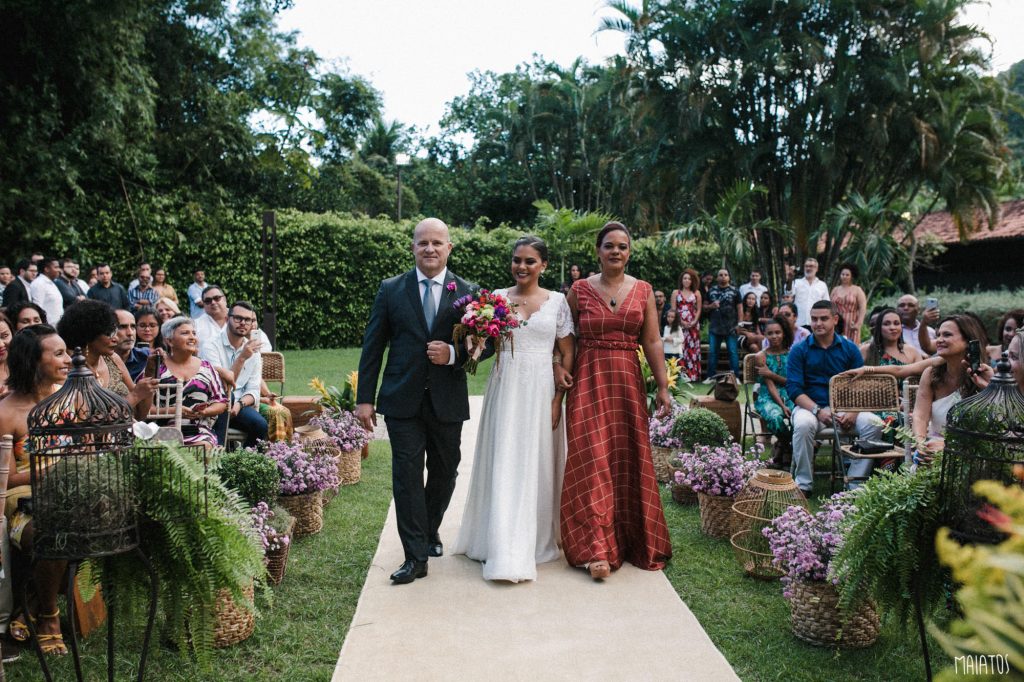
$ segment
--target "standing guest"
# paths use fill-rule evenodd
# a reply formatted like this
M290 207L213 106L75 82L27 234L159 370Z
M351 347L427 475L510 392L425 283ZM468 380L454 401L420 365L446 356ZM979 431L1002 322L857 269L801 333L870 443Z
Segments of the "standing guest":
M686 333L681 327L677 311L671 308L666 313L665 323L663 327L662 336L664 354L666 359L673 358L679 359L681 355L682 347Z
M137 287L141 281L142 275L146 275L151 284L153 279L152 267L150 263L146 262L141 262L136 271L136 277L129 283L128 288L129 292L132 289Z
M702 276L701 274L699 291L701 295L705 307L708 303L707 295L716 278L716 271L705 271ZM704 314L708 313L711 311L704 309Z
M219 285L208 285L202 293L203 313L195 321L195 329L200 341L200 345L212 341L219 336L227 323L228 311L226 295Z
M74 283L84 300L87 296L90 285L80 278L80 268L78 263L72 259L66 259L66 264L64 267L64 273L68 280Z
M803 267L804 277L793 281L793 301L797 307L799 314L797 322L798 326L805 326L810 324L810 312L814 303L821 301L829 301L829 291L826 283L816 277L819 266L818 261L812 257L805 259Z
M13 281L14 277L10 267L5 265L0 265L0 301L2 301L2 296L8 284L9 284Z
M161 323L178 316L182 314L176 303L168 298L162 297L157 302L155 308L159 319Z
M190 307L190 316L194 319L198 318L204 313L202 298L203 292L206 287L205 271L197 268L194 272L194 282L189 286L187 291Z
M786 303L794 303L795 297L793 287L795 279L796 269L794 265L790 263L784 263L784 280L780 296L780 301Z
M153 288L157 290L160 298L165 298L170 299L173 303L178 304L178 296L175 290L167 280L167 272L165 268L160 267L155 270L153 274Z
M877 314L875 323L872 328L872 339L859 347L866 366L897 366L908 365L922 360L923 356L919 350L905 342L901 317L895 309L887 308Z
M568 281L562 283L561 288L560 286L561 293L566 294L571 288L573 284L581 278L582 274L581 266L577 264L573 264L570 266L569 273L570 277Z
M97 265L97 283L89 289L88 298L105 302L113 308L131 310L127 293L123 286L112 279L112 271L109 264L104 263Z
M997 338L1001 341L999 343L987 346L987 354L989 358L993 363L1000 358L1003 352L1008 350L1010 344L1018 330L1024 328L1024 309L1015 309L1009 311L1001 317L997 326Z
M903 325L903 335L905 343L916 348L924 353L932 353L927 348L933 346L935 337L935 330L926 324L922 324L918 319L919 311L919 302L915 296L908 294L900 297L897 303L897 309ZM937 319L938 312L936 308L935 313ZM924 335L924 343L921 342Z
M21 302L31 301L30 290L31 283L38 275L38 267L28 259L21 259L16 264L17 275L4 289L3 306L8 309Z
M690 382L701 381L701 371L700 322L703 304L699 288L700 276L694 269L688 268L680 275L676 289L672 293L670 304L676 309L681 328L685 332L680 354L680 364Z
M759 305L761 316L762 327L767 324L769 320L775 316L778 312L778 308L774 304L773 298L771 292L765 291L760 295Z
M245 433L244 447L255 447L258 440L266 441L268 437L268 423L259 411L262 370L261 342L251 334L257 327L257 318L252 305L245 301L237 301L230 307L227 325L217 337L201 342L200 357L214 365L231 371L235 379L234 386L229 394L229 410L219 416L214 429L217 434L226 432L228 425Z
M140 270L137 282L138 283L128 289L129 310L137 310L144 307L154 307L161 296L156 289L152 286L152 276L148 268Z
M427 576L427 559L444 555L439 529L454 490L458 466L463 422L469 419L468 389L463 365L467 357L451 344L454 325L459 322L459 313L452 306L457 299L477 290L476 286L455 276L446 266L453 247L447 225L437 218L427 218L416 225L411 246L416 266L405 273L383 281L375 299L365 331L359 366L356 415L366 430L374 430L377 409L385 416L392 445L392 479L398 530L404 552L404 562L390 577L395 584L406 584ZM388 355L379 394L376 386L386 350ZM428 477L424 484L424 464Z
M754 353L759 351L764 340L761 325L761 312L758 304L759 298L756 292L750 290L742 299L737 309L737 324L736 333L746 351Z
M35 325L16 334L10 344L8 356L9 375L7 380L8 394L0 403L0 436L9 435L15 441L9 465L8 489L5 508L11 544L29 557L34 535L31 514L22 498L31 498L30 446L28 432L28 415L37 404L54 393L67 379L71 361L64 342L51 326ZM10 620L9 634L17 641L29 640L28 618L33 620L39 646L45 654L64 655L69 652L62 638L57 597L67 565L65 561L40 559L32 565L31 581L36 597L27 619L23 612Z
M768 347L758 352L755 361L755 367L758 375L757 379L760 389L756 394L755 409L764 422L768 432L776 437L775 451L772 460L777 466L786 466L791 459L792 449L792 430L790 420L794 404L785 388L787 380L788 355L793 342L793 334L791 324L785 318L774 318L767 323L765 329L765 337Z
M604 579L625 560L644 570L660 570L671 556L672 549L650 453L647 403L636 346L642 346L658 387L657 402L660 414L672 410L653 294L649 284L625 274L631 248L631 237L623 224L610 221L599 232L596 243L602 273L576 283L567 297L578 335L577 363L566 411L568 448L561 502L561 537L567 563L587 569L593 579Z
M8 358L8 352L13 339L14 331L13 325L7 317L0 311L0 398L4 397L8 392L7 381L9 375Z
M79 300L85 300L86 296L78 286L77 273L77 266L72 259L66 258L61 261L60 266L61 272L59 277L54 281L60 291L65 309Z
M144 418L149 411L156 386L155 379L144 379L136 385L117 351L118 338L120 331L117 316L114 310L101 301L85 300L69 307L57 327L58 332L69 349L80 348L84 354L86 363L100 385L124 398L134 410L137 418Z
M45 311L38 305L29 301L24 301L6 309L7 317L13 322L15 333L26 327L41 324L47 324L47 319Z
M158 367L157 376L161 384L180 381L183 387L182 398L182 432L185 445L201 445L210 450L219 444L213 428L217 417L228 409L227 396L218 373L208 361L200 359L197 355L199 345L193 320L183 317L178 317L163 323L161 333L166 342L167 353L160 353L161 363Z
M796 325L797 315L797 309L794 303L788 302L781 304L778 308L777 316L787 322L790 326L793 336L793 346L811 336L811 332L805 327ZM762 344L762 349L768 348L767 338Z
M45 257L40 261L41 275L33 280L29 291L32 301L41 307L45 312L50 324L56 324L64 313L64 305L61 293L55 282L61 275L59 259L52 257Z
M762 275L759 270L753 269L750 274L750 278L748 282L743 284L739 287L740 296L745 297L747 293L754 292L759 300L761 295L768 292L767 287L761 283Z
M860 344L861 328L865 319L867 300L865 292L856 282L859 273L856 267L850 263L844 263L839 269L839 285L832 290L831 299L843 321L842 333L855 344Z
M737 316L740 299L738 290L730 284L730 272L724 268L718 271L716 285L711 287L705 300L705 311L709 320L709 365L707 369L707 378L716 375L718 364L718 354L721 343L725 341L729 357L730 370L735 374L739 374L737 323Z
M861 438L877 440L882 430L882 421L877 415L870 413L831 413L829 406L829 381L831 377L848 370L861 367L864 363L859 348L843 336L835 333L838 316L830 300L822 300L813 304L810 315L813 336L794 345L788 359L786 389L795 406L792 415L793 433L793 474L798 486L807 497L812 491L813 462L815 439L820 431L827 428L836 428L846 432L855 430ZM873 466L871 459L856 459L846 463L850 478L861 478L869 475Z
M670 306L666 299L665 293L660 290L655 290L654 295L656 309L659 314L660 327L664 327L666 323L666 313Z
M98 281L97 267L92 267L89 271L87 280L86 285L86 295L88 295L88 289L95 285Z
M126 367L132 380L137 382L142 375L150 355L150 348L136 347L136 318L131 312L119 309L115 311L117 322L116 352Z
M140 347L152 350L163 348L163 340L160 334L160 328L163 322L154 308L148 307L142 307L134 311L134 317L136 325L136 345Z

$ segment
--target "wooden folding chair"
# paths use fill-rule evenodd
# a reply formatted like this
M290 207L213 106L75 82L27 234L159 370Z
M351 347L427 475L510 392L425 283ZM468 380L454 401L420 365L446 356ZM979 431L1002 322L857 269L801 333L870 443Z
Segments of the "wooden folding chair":
M146 419L157 421L169 421L168 427L176 429L180 434L182 426L182 403L183 385L179 379L172 383L161 383L157 385L152 405Z
M896 413L900 412L898 385L896 378L890 375L871 374L858 377L847 375L837 375L832 377L829 383L829 406L833 415L840 413L882 412L892 412ZM841 430L835 427L833 438L832 469L832 483L842 480L844 487L852 480L867 480L863 477L848 477L843 458L880 460L889 459L902 455L902 449L893 447L881 453L869 454L856 452L841 442Z
M911 379L905 379L903 386L903 406L904 426L908 429L912 430L913 426L912 421L916 399L919 388L919 382ZM912 463L913 439L907 438L905 445L905 462L908 466Z
M757 385L758 379L755 366L757 354L748 354L743 358L742 365L741 385L743 389L745 401L743 412L743 418L741 436L741 443L746 450L746 436L749 434L756 437L758 430L757 423L761 418L754 406L753 391L752 387ZM749 433L747 427L749 422L750 427Z
M285 365L283 353L275 352L261 352L262 364L262 381L268 384L273 383L279 384L278 396L283 396L285 392Z

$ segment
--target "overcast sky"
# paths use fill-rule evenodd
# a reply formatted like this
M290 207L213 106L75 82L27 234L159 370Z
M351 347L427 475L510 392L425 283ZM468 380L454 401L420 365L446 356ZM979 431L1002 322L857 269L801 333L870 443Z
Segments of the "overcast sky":
M422 131L437 132L437 124L448 101L468 91L467 73L474 70L510 71L536 53L564 66L580 55L595 63L624 49L622 35L610 32L594 33L603 14L614 14L599 0L320 0L295 0L295 6L281 15L281 28L299 31L299 45L311 47L323 58L343 61L353 73L367 77L384 97L385 117L418 126ZM994 39L993 67L997 72L1024 58L1024 40L1019 36L1024 24L1024 0L994 0L971 8L967 19L983 27Z

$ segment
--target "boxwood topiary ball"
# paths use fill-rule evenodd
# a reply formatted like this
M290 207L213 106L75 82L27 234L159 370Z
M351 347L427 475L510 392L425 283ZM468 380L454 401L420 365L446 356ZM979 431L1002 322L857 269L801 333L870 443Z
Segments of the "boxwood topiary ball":
M732 439L726 422L717 414L705 408L694 408L681 412L672 426L672 436L680 440L684 451L691 452L696 445L715 446L726 444Z

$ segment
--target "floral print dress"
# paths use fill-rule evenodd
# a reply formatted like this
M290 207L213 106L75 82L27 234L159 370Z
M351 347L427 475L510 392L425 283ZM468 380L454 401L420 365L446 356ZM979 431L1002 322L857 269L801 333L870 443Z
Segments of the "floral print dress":
M781 437L788 436L791 432L791 426L786 420L785 414L782 408L773 398L767 387L765 377L759 376L757 381L760 385L755 404L755 408L764 421L768 431L774 435ZM788 363L788 353L777 354L765 353L767 367L773 372L781 376L786 376ZM777 386L777 392L790 410L794 409L794 404L787 391L782 386Z
M701 376L701 362L700 329L699 325L695 325L687 330L683 330L683 339L679 357L680 367L690 382L699 381ZM684 298L684 294L680 292L677 296L676 305L678 317L681 323L688 323L698 319L697 296L691 293L689 299Z

